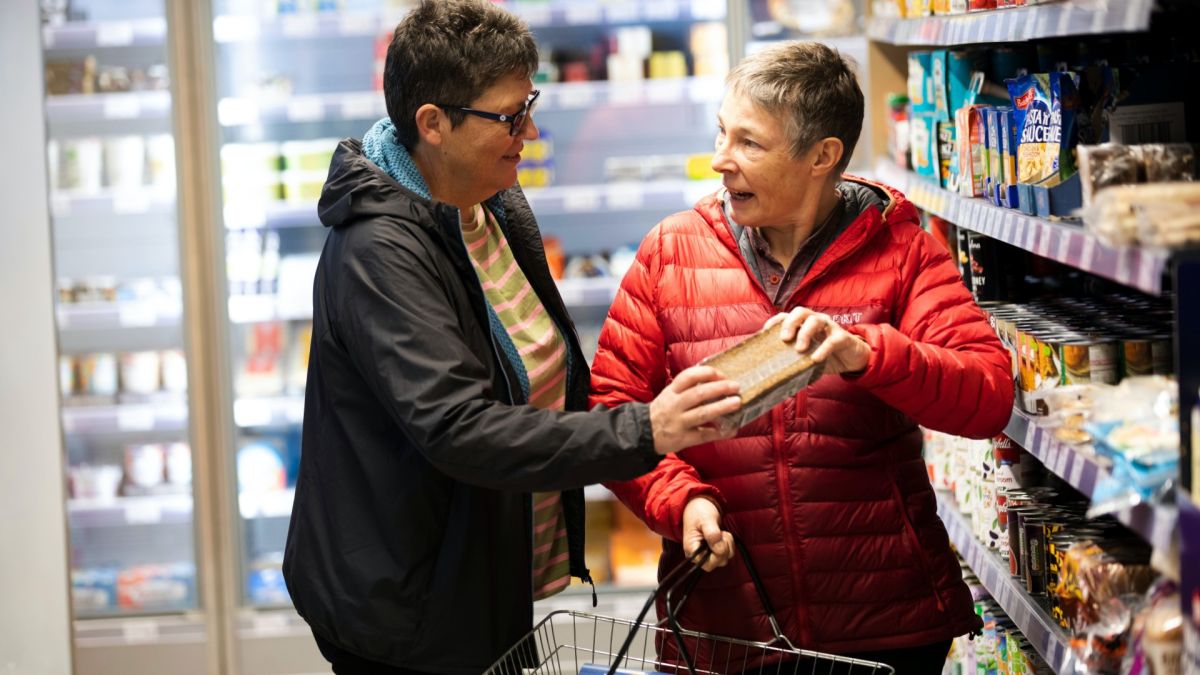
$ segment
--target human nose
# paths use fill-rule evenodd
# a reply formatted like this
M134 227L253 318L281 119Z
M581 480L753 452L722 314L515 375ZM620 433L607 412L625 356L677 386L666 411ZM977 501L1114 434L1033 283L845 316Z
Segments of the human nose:
M715 141L714 154L711 161L711 168L716 172L724 174L734 172L734 164L732 159L728 150L728 142L719 135Z
M540 132L533 118L533 114L529 114L524 120L519 134L523 140L535 140L540 137Z

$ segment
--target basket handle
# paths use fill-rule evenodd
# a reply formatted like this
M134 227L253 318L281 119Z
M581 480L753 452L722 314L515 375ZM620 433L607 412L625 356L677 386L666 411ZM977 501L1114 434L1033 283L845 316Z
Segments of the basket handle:
M650 595L632 626L629 633L609 668L608 675L614 675L629 651L637 631L644 623L645 617L657 597L662 593L667 611L667 623L690 675L696 675L695 664L683 641L682 629L679 624L676 615L677 608L683 605L704 573L702 566L713 553L704 541L700 546L665 575L659 585ZM734 532L733 542L750 576L774 634L774 639L764 644L771 645L780 642L793 651L799 651L783 633L761 579L741 539ZM674 602L674 592L681 586L685 586L683 595L678 603Z

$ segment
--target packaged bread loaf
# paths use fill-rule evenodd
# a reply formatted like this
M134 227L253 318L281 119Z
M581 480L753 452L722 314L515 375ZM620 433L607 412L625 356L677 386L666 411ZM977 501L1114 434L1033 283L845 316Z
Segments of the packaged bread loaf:
M779 336L779 327L775 326L761 331L729 349L705 359L702 363L715 368L724 378L739 382L742 405L739 410L718 420L717 425L724 429L739 428L795 394L820 376L822 367L811 360L811 355L820 343L813 343L805 353L798 353L794 348L794 342L783 342Z

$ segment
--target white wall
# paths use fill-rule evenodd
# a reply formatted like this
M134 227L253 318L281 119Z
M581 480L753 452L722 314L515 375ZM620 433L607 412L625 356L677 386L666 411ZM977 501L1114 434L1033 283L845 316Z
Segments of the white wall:
M0 342L0 673L31 675L67 675L72 667L63 474L63 457L56 379L56 340L54 327L52 255L46 180L42 66L38 3L32 0L3 0L0 4L0 105L0 283L4 297L2 314L3 338Z

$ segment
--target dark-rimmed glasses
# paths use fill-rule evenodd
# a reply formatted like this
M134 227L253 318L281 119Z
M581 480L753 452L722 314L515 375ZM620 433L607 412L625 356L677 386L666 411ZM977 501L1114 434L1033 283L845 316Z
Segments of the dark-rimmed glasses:
M532 114L541 90L533 90L520 110L516 113L511 115L491 112L465 107L442 104L434 104L439 107L448 110L453 110L473 115L493 121L510 124L509 135L516 136L520 133L528 116Z

